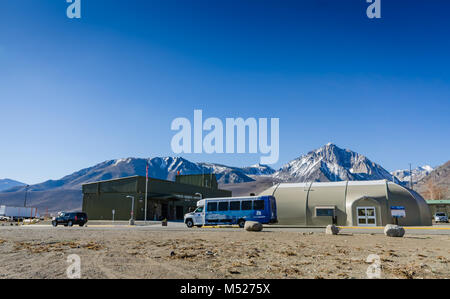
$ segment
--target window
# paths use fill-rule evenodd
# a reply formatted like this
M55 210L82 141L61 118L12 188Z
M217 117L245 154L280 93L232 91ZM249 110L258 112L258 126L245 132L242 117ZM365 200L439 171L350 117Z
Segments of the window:
M316 208L316 216L318 217L325 216L329 216L333 217L334 215L334 209L332 208Z
M199 213L203 212L203 206L198 208L195 210L195 213Z
M252 208L252 201L242 201L242 210L251 210Z
M240 201L233 201L231 202L230 203L230 210L234 210L236 211L240 210Z
M228 207L229 203L227 202L219 202L219 211L228 211Z
M217 202L211 202L207 204L207 211L217 211Z
M255 201L254 202L254 210L264 210L265 208L265 201L263 200L257 200Z

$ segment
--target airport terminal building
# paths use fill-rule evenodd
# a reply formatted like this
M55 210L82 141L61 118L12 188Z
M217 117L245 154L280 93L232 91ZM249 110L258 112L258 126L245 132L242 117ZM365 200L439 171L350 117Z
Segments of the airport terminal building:
M183 220L184 214L190 211L189 209L196 207L196 203L200 199L200 195L204 198L229 197L232 195L231 191L219 190L215 174L208 174L206 175L181 175L177 176L175 181L170 181L151 178L148 179L147 202L147 220ZM114 220L129 220L131 216L132 199L126 196L133 196L135 200L134 205L134 216L136 220L145 220L145 203L146 177L140 176L134 176L130 177L103 181L82 185L83 199L82 211L87 213L90 220L112 220L114 211Z
M342 226L383 226L394 223L405 226L428 226L432 224L432 218L430 209L424 199L414 191L394 183L383 180L378 181L352 181L317 183L283 183L273 186L259 195L272 195L276 197L278 217L279 224L284 225L311 226L325 226L329 224L334 224ZM405 215L401 218L394 218L399 212Z

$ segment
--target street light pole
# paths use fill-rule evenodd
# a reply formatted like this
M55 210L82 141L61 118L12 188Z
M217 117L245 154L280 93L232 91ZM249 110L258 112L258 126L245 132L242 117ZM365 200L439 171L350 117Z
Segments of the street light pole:
M27 198L28 188L31 186L27 185L25 188L25 194L24 207L26 207Z
M129 196L131 195L127 196L127 198L131 198L132 200L131 214L131 217L129 221L129 225L135 225L134 214L134 200L135 200L134 196Z
M412 166L410 162L409 165L410 173L409 171L410 177L410 188L412 191L413 187L413 183L412 174L413 176L412 170Z
M146 179L145 196L145 205L144 220L146 224L147 221L147 204L148 188L148 169L147 171Z

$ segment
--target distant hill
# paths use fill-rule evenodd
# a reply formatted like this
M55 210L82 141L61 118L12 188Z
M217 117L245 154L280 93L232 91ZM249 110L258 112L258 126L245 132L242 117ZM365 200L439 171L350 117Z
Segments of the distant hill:
M391 172L391 174L401 181L404 185L408 185L410 183L411 175L412 172L412 180L413 184L415 184L422 179L428 175L433 171L433 167L432 167L428 165L423 165L425 166L421 166L414 169L410 172L409 169L402 170L398 170Z
M219 188L226 190L232 191L233 196L249 196L252 192L256 195L276 184L280 183L281 181L277 179L272 176L254 176L254 181L241 183L223 184L219 185Z
M14 187L23 186L27 185L24 183L9 179L0 179L0 192L4 191L5 190L10 189Z
M255 180L249 176L255 174L269 174L275 172L271 167L263 165L258 165L242 168L225 166L225 165L210 163L195 163L180 157L157 157L152 159L130 158L105 161L92 167L86 168L64 177L59 180L50 180L42 183L29 186L28 191L28 198L27 202L31 205L52 211L81 209L82 200L81 185L88 183L98 181L114 179L136 175L145 176L146 170L146 163L149 162L149 177L168 180L174 180L177 173L188 175L189 174L204 174L215 173L219 184L250 182ZM0 194L0 203L11 205L23 205L26 188L22 184L17 186L4 190Z
M430 188L435 189L436 193L440 193L444 200L445 199L450 198L450 160L444 164L440 166L433 170L433 171L423 178L416 184L415 189L420 193L427 199L431 199L429 194L427 194Z

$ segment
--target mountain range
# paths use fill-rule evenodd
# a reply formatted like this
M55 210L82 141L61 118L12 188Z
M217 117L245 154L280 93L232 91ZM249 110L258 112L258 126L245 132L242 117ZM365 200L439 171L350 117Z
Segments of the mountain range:
M86 183L119 178L136 175L145 176L147 162L149 166L149 177L168 180L174 180L177 174L204 174L215 173L219 184L220 188L232 190L234 196L247 194L251 192L258 192L274 183L283 182L326 181L361 180L378 180L383 179L400 181L382 167L360 154L347 149L343 149L330 143L320 148L291 161L276 171L269 166L259 164L247 167L232 167L220 164L210 163L195 163L180 157L158 157L150 159L134 158L129 158L105 161L94 166L76 172L57 180L50 180L42 183L29 186L27 202L33 206L47 209L51 211L80 209L82 200L81 186ZM15 205L23 205L25 190L24 185L18 185L0 192L0 204Z
M411 170L397 170L390 173L395 176L398 179L404 184L408 184L410 183L411 175L412 173L412 181L414 185L416 183L428 175L434 170L432 166L427 165L423 165Z
M26 184L24 183L9 179L0 179L0 192L10 189L14 187L21 186L25 186Z

